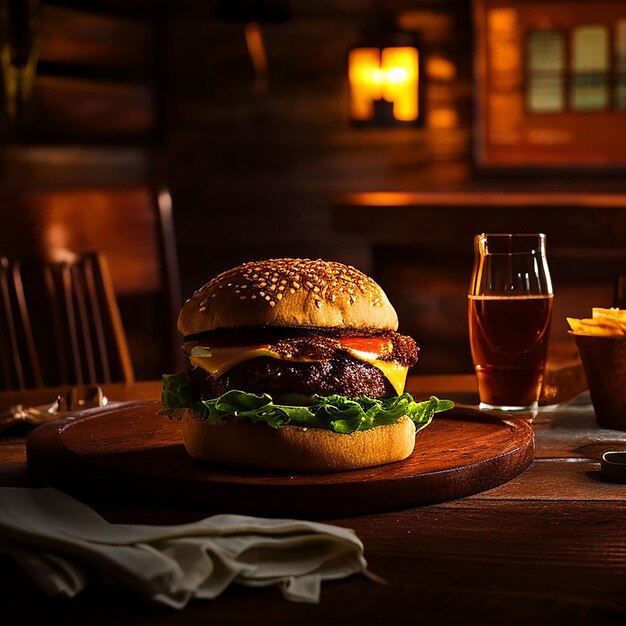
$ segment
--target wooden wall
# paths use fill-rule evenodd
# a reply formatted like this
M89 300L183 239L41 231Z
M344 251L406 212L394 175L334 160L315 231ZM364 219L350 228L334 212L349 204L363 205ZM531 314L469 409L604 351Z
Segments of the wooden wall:
M371 19L372 3L363 1L289 1L290 15L285 21L269 21L262 24L269 66L267 91L255 92L252 64L245 44L243 20L218 20L200 3L187 3L170 17L168 28L167 103L167 155L179 231L185 234L181 256L184 283L190 288L209 275L245 260L284 255L319 256L366 265L369 260L366 248L347 232L337 233L331 219L331 198L335 193L372 190L412 190L435 180L441 186L453 185L468 174L471 73L471 33L468 2L408 2L392 4L411 8L407 15L414 27L425 26L425 45L430 52L453 62L455 81L431 85L426 98L431 114L424 129L365 130L352 128L349 118L346 66L348 48L359 41L360 29ZM436 110L452 110L454 119L450 128L437 128Z
M365 0L273 1L161 0L40 0L38 66L32 95L14 123L4 124L5 140L0 159L0 184L13 188L144 184L155 179L172 187L185 292L209 275L244 260L271 255L302 254L331 257L363 263L363 251L349 236L336 234L330 220L330 198L333 193L383 189L411 190L434 178L444 185L456 183L468 174L471 79L471 37L469 0L392 1L384 6L401 11L409 28L422 29L426 52L453 63L454 79L430 85L428 92L429 121L423 129L357 130L349 122L346 65L348 48L359 41L361 28L371 21L374 3ZM260 16L269 65L267 90L255 91L253 69L244 34L246 22ZM451 127L442 128L441 109L453 116ZM287 6L286 17L271 8Z

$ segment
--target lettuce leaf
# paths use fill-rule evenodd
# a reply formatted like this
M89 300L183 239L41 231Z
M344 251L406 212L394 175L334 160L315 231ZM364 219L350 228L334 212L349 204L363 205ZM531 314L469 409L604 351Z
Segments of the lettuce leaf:
M400 417L407 415L415 422L416 432L426 427L436 413L453 408L454 404L451 400L441 400L434 396L425 401L417 402L407 393L394 397L382 399L363 397L351 399L339 395L323 396L314 395L302 400L302 404L276 404L269 394L258 395L237 390L230 390L217 398L208 400L194 399L191 383L186 372L163 376L162 407L161 413L180 420L185 409L192 409L200 419L215 423L223 419L247 419L253 422L263 422L276 429L287 424L315 428L323 428L339 433L350 433L396 422Z

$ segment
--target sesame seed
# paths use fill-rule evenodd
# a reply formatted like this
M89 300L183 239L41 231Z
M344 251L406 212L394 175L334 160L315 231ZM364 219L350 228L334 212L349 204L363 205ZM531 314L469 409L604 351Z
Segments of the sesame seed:
M371 302L372 306L382 307L384 303L380 296L380 289L371 279L352 266L318 259L293 259L288 258L249 262L220 274L197 292L202 299L200 306L204 307L213 298L219 295L219 289L231 288L238 298L243 299L242 293L248 293L247 298L262 299L273 302L280 301L288 290L292 294L304 287L313 297L317 307L326 302L333 303L342 298L346 298L350 304L354 303L360 294Z

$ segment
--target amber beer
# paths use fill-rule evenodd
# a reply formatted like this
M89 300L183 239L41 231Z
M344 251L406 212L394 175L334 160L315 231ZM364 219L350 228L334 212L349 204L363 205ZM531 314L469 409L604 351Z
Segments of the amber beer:
M553 300L552 294L505 296L497 295L470 295L468 317L469 321L470 343L479 389L480 400L483 405L497 407L528 407L534 405L538 399L544 374Z

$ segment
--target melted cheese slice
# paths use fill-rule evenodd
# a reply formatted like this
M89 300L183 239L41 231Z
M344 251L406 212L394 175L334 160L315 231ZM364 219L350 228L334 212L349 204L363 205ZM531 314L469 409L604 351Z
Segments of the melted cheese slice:
M212 348L204 346L194 346L191 351L190 360L192 365L202 368L216 378L242 362L259 357L268 357L280 360L296 362L315 362L315 359L308 359L300 357L290 358L280 355L266 346L222 348ZM362 351L345 347L344 350L357 360L367 363L379 369L388 380L399 395L403 392L406 382L408 367L394 362L381 360L376 353Z

